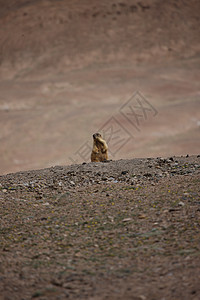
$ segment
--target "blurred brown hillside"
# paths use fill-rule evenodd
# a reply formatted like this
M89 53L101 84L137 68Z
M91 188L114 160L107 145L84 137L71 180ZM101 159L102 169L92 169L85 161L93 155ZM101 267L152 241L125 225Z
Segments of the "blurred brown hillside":
M189 153L196 154L200 146L199 137L200 115L199 104L200 90L199 55L200 49L199 36L200 20L199 16L200 2L196 0L188 1L162 1L158 0L136 1L67 1L61 0L53 1L11 0L7 2L0 0L0 128L0 173L39 168L56 164L69 164L73 162L68 158L76 155L77 151L84 142L92 143L91 135L104 125L113 116L135 137L125 145L112 158L128 158L144 156L180 155ZM140 131L135 133L129 122L119 114L120 108L135 91L140 91L157 110L159 114L154 118L150 116L140 124ZM77 162L85 160L79 156Z

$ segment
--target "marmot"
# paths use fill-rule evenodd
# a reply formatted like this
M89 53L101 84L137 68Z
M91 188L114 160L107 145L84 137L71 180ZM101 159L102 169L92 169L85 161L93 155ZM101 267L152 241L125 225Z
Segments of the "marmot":
M91 155L91 162L98 162L107 161L108 159L108 147L106 141L104 141L101 135L102 134L96 133L94 134L93 135L93 147Z

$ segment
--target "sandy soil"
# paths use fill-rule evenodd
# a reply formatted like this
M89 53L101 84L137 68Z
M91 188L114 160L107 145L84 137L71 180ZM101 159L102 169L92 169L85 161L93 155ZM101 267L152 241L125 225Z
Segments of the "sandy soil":
M0 177L1 222L0 289L1 300L55 299L116 299L151 300L155 299L198 300L200 296L200 222L199 184L200 180L200 156L191 157L170 157L166 158L123 160L104 163L91 163L65 167L60 166L42 170L16 173Z

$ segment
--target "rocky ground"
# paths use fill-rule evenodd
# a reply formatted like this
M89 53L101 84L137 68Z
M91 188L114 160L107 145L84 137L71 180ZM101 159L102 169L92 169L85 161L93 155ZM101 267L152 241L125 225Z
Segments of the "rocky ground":
M104 163L84 163L80 165L59 166L46 169L5 175L0 177L1 229L0 299L5 300L25 299L131 299L135 300L172 299L200 299L200 293L200 208L199 187L200 155L195 156L139 159L111 161Z

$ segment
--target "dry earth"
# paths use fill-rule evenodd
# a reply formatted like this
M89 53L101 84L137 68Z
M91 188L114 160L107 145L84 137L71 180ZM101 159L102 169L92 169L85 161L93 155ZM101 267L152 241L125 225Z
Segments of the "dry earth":
M1 226L0 231L1 252L0 277L0 300L53 299L74 299L191 300L200 300L200 226L199 222L200 206L199 190L200 108L199 36L200 20L199 16L200 4L199 0L96 1L82 0L55 1L49 0L0 0L0 174L8 174L0 177ZM116 159L125 158L130 160L120 160L103 163L88 163L66 166L74 161L78 163L88 162L92 143L92 134L99 130L104 134L109 146L109 158ZM108 125L117 132L117 138L104 130ZM166 158L133 159L133 157L157 157L158 155ZM140 92L139 97L130 98L136 91ZM20 171L14 175L6 173ZM196 155L186 157L186 153ZM41 170L22 172L31 169Z
M200 144L200 90L199 53L200 49L199 36L200 20L199 16L200 6L199 0L171 0L167 1L153 0L140 1L132 0L108 1L70 0L66 1L36 0L0 0L0 170L0 174L38 168L70 164L73 160L81 163L88 160L87 156L82 157L76 154L84 143L92 144L92 134L102 128L112 116L126 129L120 135L121 139L132 138L118 150L110 141L110 157L114 159L140 157L150 157L195 154L199 154ZM155 116L151 112L139 119L139 131L121 113L120 109L135 91L140 92L158 112ZM141 115L141 110L135 112Z
M197 156L137 159L112 161L105 163L87 163L69 166L61 166L35 171L22 172L0 176L1 228L0 300L53 299L99 299L166 300L200 300L200 188L200 155Z

